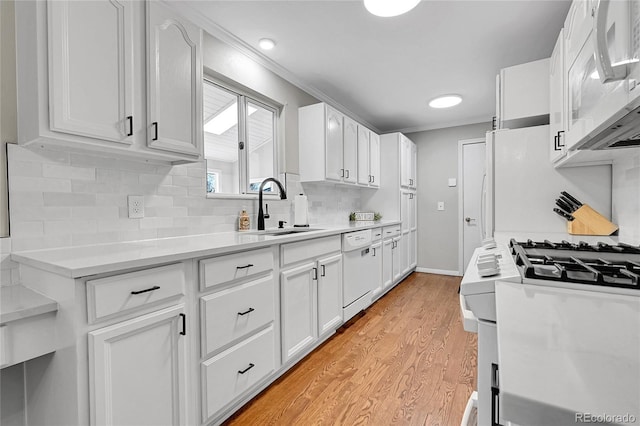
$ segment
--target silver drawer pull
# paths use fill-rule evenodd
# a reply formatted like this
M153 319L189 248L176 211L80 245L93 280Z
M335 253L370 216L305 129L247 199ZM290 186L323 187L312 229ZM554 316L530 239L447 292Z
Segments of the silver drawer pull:
M238 312L238 315L243 316L252 312L256 310L253 308L249 308L247 311L243 312Z
M133 295L136 295L148 292L154 291L160 289L160 286L153 286L153 287L143 290L135 291L131 291L132 296Z
M254 367L256 365L252 363L249 363L249 365L246 369L242 370L238 370L239 375L240 374L244 374Z
M237 266L236 269L244 269L249 268L255 266L252 264L248 264L244 266Z

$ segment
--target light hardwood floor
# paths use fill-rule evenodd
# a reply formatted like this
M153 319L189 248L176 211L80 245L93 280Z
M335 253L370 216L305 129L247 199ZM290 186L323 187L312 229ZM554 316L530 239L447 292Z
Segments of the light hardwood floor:
M476 334L465 332L461 323L457 290L461 278L420 273L414 273L367 310L365 314L339 332L230 418L225 424L235 425L459 425L467 401L476 384L477 345Z

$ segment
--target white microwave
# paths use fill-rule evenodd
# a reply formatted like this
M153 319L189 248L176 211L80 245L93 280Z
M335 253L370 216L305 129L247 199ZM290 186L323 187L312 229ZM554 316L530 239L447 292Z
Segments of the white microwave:
M577 38L567 42L567 46L574 46L573 53L569 48L567 57L568 115L565 143L568 149L591 150L640 147L640 0L576 0L576 7L585 9L573 15L578 17L568 24L578 27L568 36Z

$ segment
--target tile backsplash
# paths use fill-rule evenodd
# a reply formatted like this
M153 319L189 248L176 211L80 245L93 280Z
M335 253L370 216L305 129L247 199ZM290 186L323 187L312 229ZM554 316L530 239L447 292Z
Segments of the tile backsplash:
M101 157L99 154L85 154L38 148L31 149L9 144L8 160L9 168L11 250L18 251L189 235L236 230L239 211L245 206L251 217L251 227L256 227L257 201L244 199L206 199L205 161L172 166ZM300 184L298 175L286 174L288 200L266 199L271 217L267 222L267 227L277 226L278 219L293 223L293 199L296 194L304 192L309 198L309 223L337 223L347 221L349 211L359 210L361 189L325 184ZM127 195L144 195L145 218L128 219ZM6 274L3 268L3 283Z
M629 156L615 161L613 167L613 204L612 218L619 226L619 236L621 241L632 244L640 245L640 152L633 156Z

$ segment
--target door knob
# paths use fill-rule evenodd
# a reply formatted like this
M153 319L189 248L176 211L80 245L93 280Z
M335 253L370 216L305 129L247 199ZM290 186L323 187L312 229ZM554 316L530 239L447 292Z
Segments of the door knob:
M475 220L469 217L467 217L466 216L465 221L469 223L471 220Z

